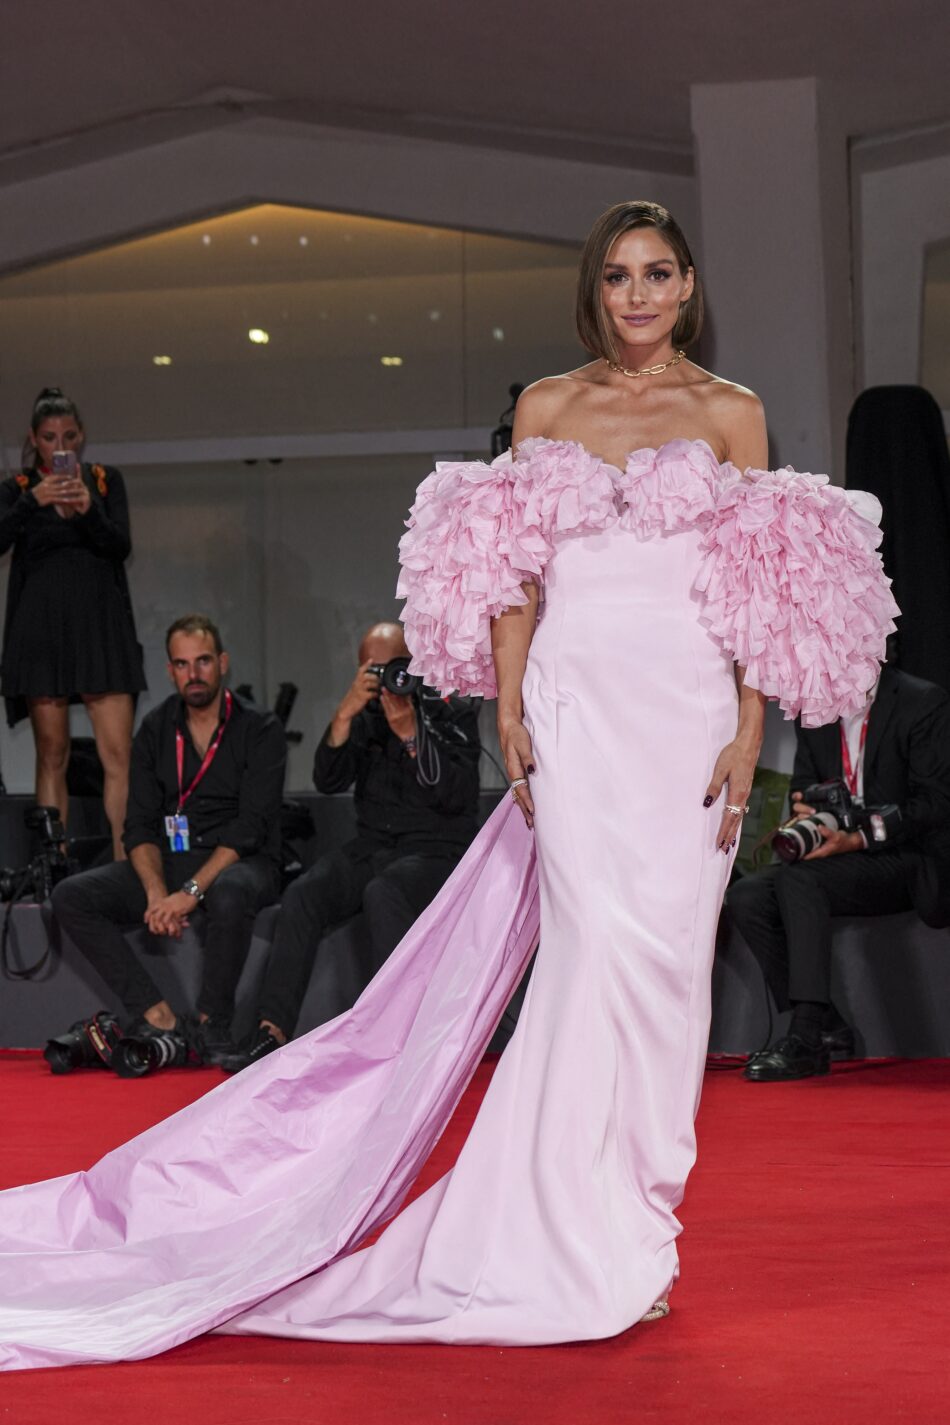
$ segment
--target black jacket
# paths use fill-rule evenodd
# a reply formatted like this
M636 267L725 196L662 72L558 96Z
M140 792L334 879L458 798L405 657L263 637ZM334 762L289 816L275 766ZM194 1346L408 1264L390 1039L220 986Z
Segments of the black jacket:
M394 848L407 855L418 854L458 858L473 839L477 828L480 746L475 704L470 699L426 697L423 704L428 731L437 748L439 774L432 787L419 782L419 763L407 754L398 738L391 731L378 701L371 702L353 721L349 740L338 748L328 746L329 727L316 750L313 782L322 794L346 792L355 782L354 801L359 837L368 850Z
M910 887L916 909L926 923L933 926L950 925L950 697L940 686L885 666L869 718L864 767L864 800L867 807L895 802L902 811L902 824L895 837L886 843L870 842L868 855L897 849L910 860ZM797 728L797 746L792 782L793 789L801 791L809 784L843 776L839 726L837 722L815 729Z

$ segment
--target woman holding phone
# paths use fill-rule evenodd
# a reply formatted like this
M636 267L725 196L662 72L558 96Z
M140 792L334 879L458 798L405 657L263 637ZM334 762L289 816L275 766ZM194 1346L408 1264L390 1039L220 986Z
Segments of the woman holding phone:
M38 803L57 807L65 823L67 812L66 773L69 755L69 703L82 701L88 709L104 774L104 804L112 831L115 857L123 857L121 837L125 813L134 706L132 698L146 687L124 566L131 549L127 498L122 475L116 468L81 463L85 434L78 409L58 388L43 388L34 405L20 474L0 482L0 553L13 549L8 589L0 677L10 725L29 715L36 745L36 796Z

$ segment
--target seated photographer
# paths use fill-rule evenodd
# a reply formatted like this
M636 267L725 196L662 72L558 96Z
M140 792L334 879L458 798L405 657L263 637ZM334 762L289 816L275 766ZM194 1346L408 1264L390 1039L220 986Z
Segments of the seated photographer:
M326 852L286 890L261 992L258 1030L230 1067L238 1070L277 1049L292 1036L322 938L331 926L364 911L369 924L375 970L379 968L447 879L476 833L480 748L475 707L468 699L423 696L419 679L408 679L409 693L389 692L386 685L405 685L408 653L400 624L379 622L366 633L359 649L357 673L316 750L313 781L321 793L342 793L353 785L358 836L338 850Z
M280 812L286 761L285 733L276 717L223 688L229 662L216 626L204 615L189 615L174 622L167 633L168 672L177 691L145 717L133 743L124 843L129 859L66 879L55 889L51 903L58 922L118 997L132 1022L126 1031L140 1037L168 1031L179 1034L204 1062L213 1063L223 1054L236 1052L230 1030L236 986L248 952L256 912L279 898ZM178 1019L128 945L122 931L143 921L153 935L179 938L200 906L204 923L204 959L196 1022Z
M779 838L781 855L794 858L737 881L730 888L725 902L734 922L761 964L779 1010L793 1009L789 1031L769 1049L752 1057L743 1072L748 1080L762 1082L797 1080L828 1072L831 1052L853 1050L853 1036L830 1001L831 923L834 916L878 916L915 909L929 926L950 924L950 696L938 686L885 666L865 710L816 730L798 728L791 797L796 819ZM826 824L808 820L816 811L831 818ZM839 785L820 790L816 784L833 782Z

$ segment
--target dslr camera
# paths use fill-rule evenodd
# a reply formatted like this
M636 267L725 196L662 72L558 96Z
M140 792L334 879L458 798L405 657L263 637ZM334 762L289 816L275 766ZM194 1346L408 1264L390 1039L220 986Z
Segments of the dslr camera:
M34 833L39 844L38 852L26 867L17 869L6 867L0 868L0 901L13 901L31 895L38 904L48 899L54 886L69 873L70 867L64 850L65 830L57 808L38 805L24 810L24 822L27 829Z
M840 779L833 779L806 787L801 794L801 802L814 808L814 815L790 821L778 828L772 839L772 848L783 862L792 863L802 859L820 846L823 839L820 829L848 831L861 830L869 841L881 843L891 840L901 823L901 810L895 803L867 808L853 798L845 782Z
M407 697L421 692L423 682L422 678L409 672L410 658L403 656L392 658L387 664L371 664L366 671L379 677L381 688L395 695Z

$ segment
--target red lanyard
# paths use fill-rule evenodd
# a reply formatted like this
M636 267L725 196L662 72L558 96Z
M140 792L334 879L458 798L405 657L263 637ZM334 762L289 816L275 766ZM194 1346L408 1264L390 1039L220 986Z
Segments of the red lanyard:
M858 776L867 736L870 711L870 706L865 713L861 728L856 766L852 767L851 759L843 722L839 723L840 734L843 775L852 797L857 797Z
M178 806L179 813L206 773L216 754L222 737L232 714L232 693L226 689L224 696L224 719L219 725L208 747L199 769L186 791L182 790L185 745L182 730L176 728L176 752L179 795Z

